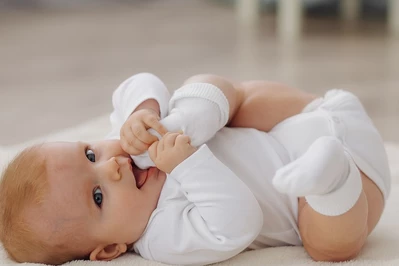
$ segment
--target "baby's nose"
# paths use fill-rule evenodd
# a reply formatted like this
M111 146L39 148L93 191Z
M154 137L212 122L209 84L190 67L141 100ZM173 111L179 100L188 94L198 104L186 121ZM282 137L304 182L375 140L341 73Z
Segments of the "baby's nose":
M117 159L116 157L113 157L109 159L104 166L104 172L105 172L107 177L114 181L118 181L121 179L120 168L120 164Z
M125 174L130 171L132 171L132 159L128 157L120 156L116 157L113 157L114 164L116 164L117 165L116 174L111 175L113 180L115 181L119 181L122 177L123 173L125 173Z
M116 157L114 157L116 161L116 162L119 166L120 167L128 166L130 165L131 167L132 163L132 159L128 157L120 156Z

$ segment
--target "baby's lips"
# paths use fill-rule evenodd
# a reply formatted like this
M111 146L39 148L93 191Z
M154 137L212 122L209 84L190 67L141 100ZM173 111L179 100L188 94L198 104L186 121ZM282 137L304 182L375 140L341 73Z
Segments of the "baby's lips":
M158 169L155 167L150 167L148 170L148 177L152 177L153 175L157 173Z
M141 174L137 176L136 183L137 187L140 188L144 185L148 177L148 171L143 171L145 172L141 172Z
M143 170L136 167L133 167L133 171L134 177L136 181L136 186L139 188L144 184L147 178L148 171L147 170Z
M137 177L136 180L136 184L139 189L148 181L148 179L152 178L156 178L158 174L158 169L154 167L150 167L150 168L146 170L142 170L145 172L141 172Z
M151 167L149 170L149 172L148 177L155 178L159 179L160 178L166 178L166 173L155 167Z
M146 182L150 179L155 180L153 181L158 180L158 176L159 177L161 172L158 168L154 167L150 167L148 170L148 173Z

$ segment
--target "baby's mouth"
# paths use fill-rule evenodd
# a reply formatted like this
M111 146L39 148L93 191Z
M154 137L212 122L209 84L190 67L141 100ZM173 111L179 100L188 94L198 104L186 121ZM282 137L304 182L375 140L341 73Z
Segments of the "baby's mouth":
M134 177L136 181L136 187L140 189L145 183L148 177L148 169L143 170L138 168L132 161L132 169Z
M148 170L142 170L144 171L143 174L140 175L136 177L136 184L137 188L139 188L140 189L145 183L148 177Z

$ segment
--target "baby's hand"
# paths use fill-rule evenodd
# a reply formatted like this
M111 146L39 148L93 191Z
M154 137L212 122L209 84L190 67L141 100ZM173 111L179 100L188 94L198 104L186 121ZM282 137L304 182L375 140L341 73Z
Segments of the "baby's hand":
M167 173L171 173L174 168L183 161L194 153L198 149L190 145L190 139L188 136L177 133L169 133L171 132L165 134L161 140L155 142L150 146L149 150L149 155L155 164L157 168Z
M155 110L149 109L141 109L131 114L124 124L121 129L120 134L121 145L124 151L132 155L139 155L145 152L154 142L158 140L158 138L147 131L147 129L151 128L158 132L162 137L167 131L164 127L159 121L159 117Z

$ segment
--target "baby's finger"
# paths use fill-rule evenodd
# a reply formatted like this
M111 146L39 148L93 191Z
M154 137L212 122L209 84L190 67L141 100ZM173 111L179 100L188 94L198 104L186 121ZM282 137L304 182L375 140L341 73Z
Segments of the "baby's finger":
M163 136L167 133L167 129L161 124L157 118L158 117L152 116L148 116L143 119L145 120L143 120L147 127L147 128L151 128L158 132L161 136Z
M159 143L161 142L158 141L156 141L149 147L148 152L150 157L153 162L155 162L158 153L157 152Z
M164 142L165 148L173 148L175 146L176 138L181 134L177 133L170 133L166 134L163 138L164 138Z
M122 149L126 152L131 155L138 155L144 152L142 151L141 151L130 145L126 139L121 137L120 141Z
M131 126L131 130L134 136L142 142L146 144L150 145L154 142L158 140L158 138L149 133L143 124L135 124Z
M137 151L141 151L140 154L148 149L149 145L145 143L140 140L135 136L134 135L132 131L126 130L127 131L123 131L121 137L121 141L122 139L126 142L125 145L132 147L134 147Z
M176 146L190 145L190 137L186 135L179 135L176 140L175 142Z
M157 153L160 154L164 149L164 138L162 138L159 142L157 146Z

